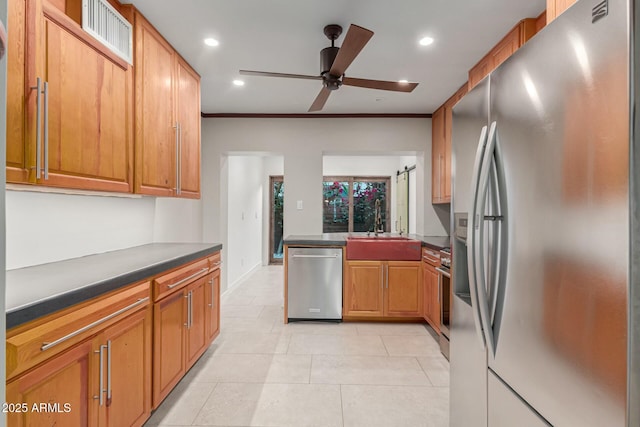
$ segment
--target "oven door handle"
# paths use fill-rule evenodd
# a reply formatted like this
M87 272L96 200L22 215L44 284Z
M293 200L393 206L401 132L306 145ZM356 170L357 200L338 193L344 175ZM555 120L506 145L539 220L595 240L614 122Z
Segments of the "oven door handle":
M442 267L436 267L435 270L439 272L442 275L448 278L452 277L450 276L450 271L440 268Z

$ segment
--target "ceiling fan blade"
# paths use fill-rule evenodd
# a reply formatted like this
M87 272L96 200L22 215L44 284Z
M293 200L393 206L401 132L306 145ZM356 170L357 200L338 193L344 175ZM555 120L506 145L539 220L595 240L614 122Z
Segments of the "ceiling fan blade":
M269 72L246 70L239 70L239 74L243 75L260 76L270 77L293 78L301 79L318 80L322 80L322 76L314 76L297 74L281 73Z
M412 92L418 85L418 83L412 83L408 82L406 83L386 81L385 81L345 77L341 80L343 85L360 87L374 89L402 92Z
M342 76L346 70L356 57L361 51L374 34L372 31L356 25L351 24L348 30L344 40L332 65L330 70L330 74L336 76Z
M325 87L323 87L319 93L311 106L308 111L309 112L319 111L322 110L328 98L331 93L331 91Z

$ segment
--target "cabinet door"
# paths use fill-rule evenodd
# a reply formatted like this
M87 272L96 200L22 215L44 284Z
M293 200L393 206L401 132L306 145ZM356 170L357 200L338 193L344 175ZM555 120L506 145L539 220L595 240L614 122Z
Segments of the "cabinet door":
M186 314L187 304L186 291L180 291L154 304L153 336L153 407L156 408L182 377L186 370L184 346L185 347Z
M8 39L6 62L7 66L6 105L7 110L6 123L6 159L7 165L6 178L7 182L19 183L28 182L28 171L26 161L26 140L24 115L25 111L25 62L26 48L25 44L26 24L26 0L13 0L8 2L8 8L7 29L11 35Z
M120 321L106 330L94 341L99 345L106 344L108 348L104 374L107 379L106 385L107 389L105 410L101 412L99 425L112 427L127 426L142 426L151 413L151 341L152 323L151 308L148 307ZM111 372L111 381L107 380Z
M431 277L430 281L431 283L431 308L430 313L431 315L432 325L437 332L439 332L440 326L441 296L441 292L440 287L439 276L437 272L434 268L430 273Z
M206 338L206 312L208 308L208 299L206 298L207 276L197 280L187 288L188 302L186 344L186 369L192 366L202 354L206 350L208 342Z
M48 84L48 121L43 117L43 126L48 132L48 156L45 160L49 170L49 177L40 179L39 184L97 190L127 192L132 192L130 140L129 125L129 73L84 42L82 38L67 28L76 24L54 7L44 2L44 62L43 78ZM43 153L47 144L43 140Z
M452 137L452 109L455 104L455 95L445 104L444 111L444 131L443 152L443 165L441 181L442 179L442 202L450 203L451 199L451 159Z
M135 18L135 59L136 63L135 84L136 103L135 158L135 193L162 196L173 196L176 180L176 168L178 136L177 122L174 113L174 50L151 25L137 12Z
M578 0L547 0L547 14L546 21L547 19L547 24L557 17Z
M369 317L379 317L384 315L383 263L379 261L349 261L347 264L347 277L344 286L344 294L343 298L344 302L343 314L346 316Z
M444 171L444 151L445 129L445 116L444 108L442 107L433 113L432 120L432 203L441 203L443 196L443 191L444 183L442 178Z
M207 278L206 294L205 296L207 303L207 307L205 319L206 319L206 335L208 343L212 342L217 336L219 334L220 326L220 306L219 302L220 290L220 269L215 269Z
M469 91L474 87L485 77L493 70L493 64L491 56L486 56L478 62L473 68L469 70L469 81L468 79Z
M397 317L395 316L420 317L422 313L422 271L420 262L400 261L389 261L386 266L385 276L386 286L385 284L384 312L385 316Z
M201 121L200 100L200 78L196 72L178 56L177 59L176 75L177 93L177 120L179 124L179 143L180 147L179 164L179 197L200 198L200 150L201 143L200 126Z
M496 68L512 55L520 46L520 26L517 26L509 33L492 49L491 54L493 63L492 66L492 70Z
M423 263L422 270L423 278L422 282L423 292L423 317L426 321L431 322L431 274L427 263Z
M22 412L8 411L7 416L7 425L14 427L53 426L77 426L84 427L95 424L99 405L97 398L99 391L98 377L99 367L99 354L93 353L91 341L86 341L53 358L36 368L8 383L6 389L6 400L8 404L24 405L26 410Z

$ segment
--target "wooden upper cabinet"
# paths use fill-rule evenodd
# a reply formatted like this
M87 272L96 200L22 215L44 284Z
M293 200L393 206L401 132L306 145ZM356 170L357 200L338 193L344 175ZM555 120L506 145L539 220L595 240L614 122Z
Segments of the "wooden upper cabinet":
M200 98L200 77L182 58L178 57L176 70L177 80L177 121L179 125L179 143L180 147L179 164L179 195L183 197L200 198L200 143L201 139Z
M445 140L446 136L445 129L445 108L441 107L433 113L432 118L432 203L445 203L444 185L445 163Z
M176 186L176 175L178 132L174 111L174 50L140 13L135 14L135 87L136 108L135 115L135 146L136 156L135 193L161 196L170 196L174 194Z
M132 71L128 64L113 54L82 29L80 25L56 7L44 0L10 1L10 24L12 37L9 52L7 132L7 181L59 187L122 192L133 192L132 113ZM37 81L41 84L37 91Z
M7 115L6 120L6 159L7 167L6 176L7 182L28 182L28 171L26 161L26 140L25 117L25 60L26 50L25 46L26 40L26 0L10 0L8 6L7 29L10 35L6 52L7 75L6 100Z
M547 0L546 23L548 24L572 5L578 0Z
M528 18L522 20L515 26L511 30L502 40L469 71L469 79L468 84L469 90L474 87L485 77L508 58L536 33L538 24L537 18Z
M135 13L135 58L136 72L135 82L136 112L135 146L136 158L135 193L161 196L176 196L192 198L200 198L200 77L179 55L162 36L139 12Z
M485 56L471 69L469 71L469 77L468 81L469 89L474 87L486 76L491 72L493 68L492 63L492 56Z

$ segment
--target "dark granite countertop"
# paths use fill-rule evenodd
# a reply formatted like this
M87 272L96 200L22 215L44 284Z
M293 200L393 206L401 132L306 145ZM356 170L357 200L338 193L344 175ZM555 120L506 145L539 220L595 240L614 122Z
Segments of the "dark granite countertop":
M326 233L317 235L289 235L284 240L284 244L291 246L301 245L302 246L346 246L346 240L348 236L364 236L368 233ZM422 242L422 246L426 246L436 250L450 247L450 236L425 236L410 234L407 238L418 240ZM399 236L398 234L392 233L384 233L385 236ZM374 237L372 233L371 237Z
M56 262L6 271L6 327L9 329L38 318L147 278L218 251L223 247L220 243L155 243L140 246Z

